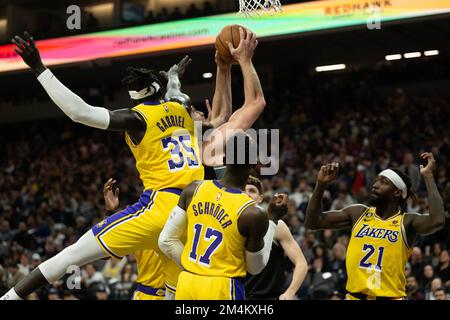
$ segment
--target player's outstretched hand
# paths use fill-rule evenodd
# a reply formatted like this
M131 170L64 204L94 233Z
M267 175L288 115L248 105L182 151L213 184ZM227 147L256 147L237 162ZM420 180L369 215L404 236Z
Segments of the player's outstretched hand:
M103 193L105 202L105 206L108 211L112 211L116 210L119 206L119 188L114 189L113 191L113 187L116 182L117 181L110 178L104 185L103 189Z
M435 159L433 153L429 152L426 152L421 154L421 158L425 160L426 158L428 161L428 162L426 166L420 165L420 173L425 177L433 177L433 173L435 169L436 164L435 163Z
M332 164L328 164L321 167L317 177L317 182L319 183L326 184L335 180L337 177L339 169L339 164L337 163L330 163Z
M275 194L271 200L269 204L268 209L269 219L270 219L276 222L280 219L287 214L288 210L287 204L288 200L288 195L283 193L279 193L281 194Z
M181 79L190 63L192 62L192 60L187 54L179 63L174 65L167 71L160 71L159 74L163 79L168 80L169 75L177 75Z
M234 48L231 42L227 41L231 54L234 58L237 61L241 64L243 62L247 62L251 61L258 43L256 36L251 30L241 27L239 28L240 36L240 42L237 48Z
M44 71L45 67L42 62L38 48L37 48L33 39L28 32L24 32L23 38L17 35L12 38L11 41L15 45L14 50L33 71L38 75Z

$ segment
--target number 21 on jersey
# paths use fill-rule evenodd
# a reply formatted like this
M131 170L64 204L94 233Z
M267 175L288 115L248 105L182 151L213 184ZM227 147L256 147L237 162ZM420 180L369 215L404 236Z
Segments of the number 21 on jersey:
M366 252L365 256L361 259L359 266L362 268L368 269L372 269L373 268L373 264L367 261L375 254L376 249L374 245L368 244L364 244L363 248L363 252ZM378 246L378 254L377 261L376 265L374 269L377 271L381 271L382 269L382 263L384 251L384 247L380 246L379 248Z

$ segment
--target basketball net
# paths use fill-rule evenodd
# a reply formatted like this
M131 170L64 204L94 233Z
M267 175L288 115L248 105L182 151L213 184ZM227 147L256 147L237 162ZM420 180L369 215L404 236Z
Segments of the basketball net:
M279 0L239 0L240 9L238 14L244 14L246 17L258 15L259 17L263 13L268 13L272 15L282 11L282 6Z

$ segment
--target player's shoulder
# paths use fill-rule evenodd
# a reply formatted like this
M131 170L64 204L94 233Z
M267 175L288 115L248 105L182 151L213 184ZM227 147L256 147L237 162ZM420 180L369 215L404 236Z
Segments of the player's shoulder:
M261 221L266 220L268 219L268 215L266 210L260 206L256 204L255 204L247 206L241 213L240 212L239 219L247 220L251 223L257 223Z
M175 96L171 98L166 102L169 102L174 103L179 105L186 109L190 107L191 105L191 100L189 96L185 94L181 93L180 95Z
M205 180L194 180L188 185L184 188L184 192L185 192L192 195L197 189Z
M342 211L343 211L348 214L355 217L359 217L370 209L370 207L363 204L352 204L342 209Z
M416 212L405 212L404 215L403 220L403 224L406 225L407 225L413 221L417 218L424 215Z

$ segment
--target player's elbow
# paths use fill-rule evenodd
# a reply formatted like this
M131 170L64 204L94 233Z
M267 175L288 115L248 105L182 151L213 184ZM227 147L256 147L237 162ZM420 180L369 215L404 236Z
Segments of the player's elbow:
M442 217L441 217L434 222L433 227L433 228L435 232L440 230L444 228L445 224L445 217L443 213Z
M262 112L266 106L266 101L264 97L264 95L258 95L255 100L254 103L255 107L258 109Z
M315 221L307 216L306 217L305 222L304 224L306 229L312 230L315 231L319 229L319 224Z
M158 245L160 249L166 256L170 256L170 252L171 244L169 238L166 233L162 232L161 233L158 239Z

